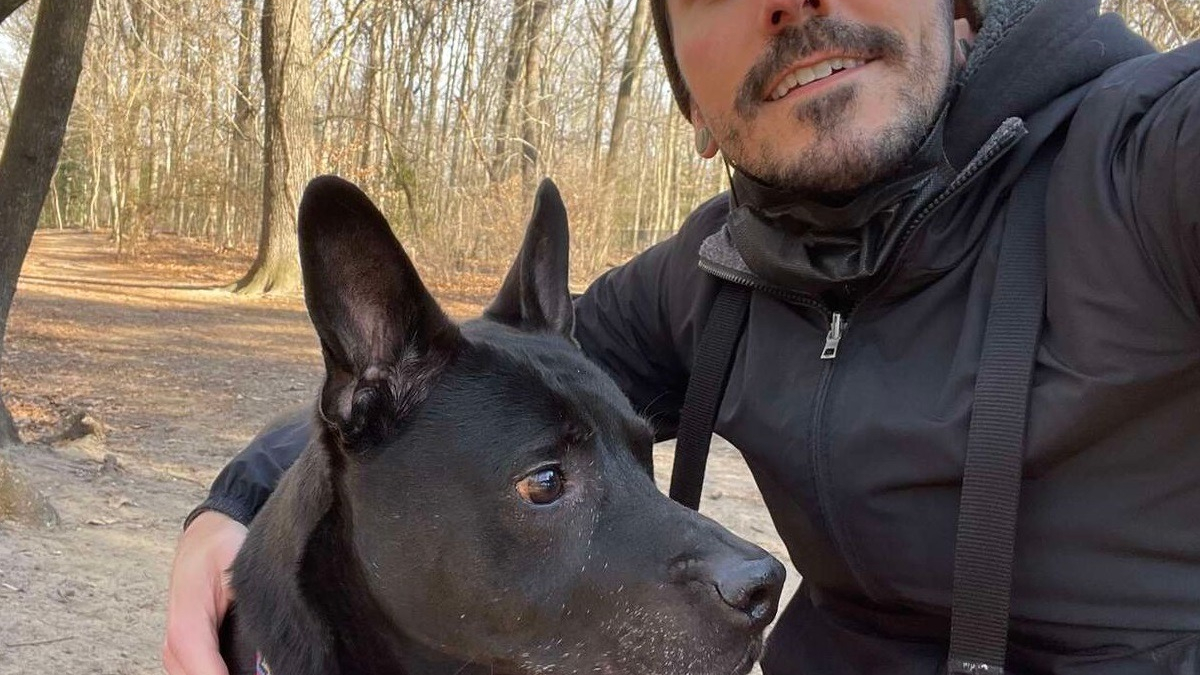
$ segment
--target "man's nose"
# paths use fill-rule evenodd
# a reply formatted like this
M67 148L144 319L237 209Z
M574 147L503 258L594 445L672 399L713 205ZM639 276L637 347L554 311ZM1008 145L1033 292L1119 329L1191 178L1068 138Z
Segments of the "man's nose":
M795 25L810 17L819 9L822 4L820 0L762 0L760 12L760 23L768 33L774 33L786 27Z
M728 561L718 565L712 570L714 586L725 604L749 617L752 630L763 630L775 617L786 573L780 562L770 556L753 560L737 559Z

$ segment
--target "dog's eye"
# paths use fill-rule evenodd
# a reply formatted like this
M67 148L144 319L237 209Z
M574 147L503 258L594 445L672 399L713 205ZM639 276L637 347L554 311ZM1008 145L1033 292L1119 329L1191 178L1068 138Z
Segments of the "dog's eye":
M517 484L517 489L522 498L531 503L541 505L552 503L561 497L565 488L565 482L561 470L556 467L547 467L536 471L523 479Z

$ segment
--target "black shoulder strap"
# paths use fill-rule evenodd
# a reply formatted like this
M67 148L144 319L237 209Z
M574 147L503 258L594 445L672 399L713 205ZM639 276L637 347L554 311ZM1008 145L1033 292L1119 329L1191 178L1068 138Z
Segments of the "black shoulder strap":
M1045 296L1044 200L1052 156L1040 154L1014 190L1001 248L993 302L986 329L969 433L955 556L951 638L948 665L950 675L1002 675L1006 656L1014 545L1029 397L1035 353L1043 317ZM670 492L671 499L698 510L716 413L726 385L733 354L749 306L750 290L728 282L722 286L710 312L695 358L681 414Z
M1044 314L1046 276L1044 230L1047 184L1054 153L1041 151L1013 190L998 260L998 270L975 389L974 405L969 429L955 552L952 603L952 621L948 665L950 675L996 675L1003 673L1007 647L1013 559L1029 397L1037 345Z
M670 489L670 498L694 510L698 510L716 416L723 396L735 350L748 310L751 293L750 288L723 281L707 319L694 359L676 437L676 447Z

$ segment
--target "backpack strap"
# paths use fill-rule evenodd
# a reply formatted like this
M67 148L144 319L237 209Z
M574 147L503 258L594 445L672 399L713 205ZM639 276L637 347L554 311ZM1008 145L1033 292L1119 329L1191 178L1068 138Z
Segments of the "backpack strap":
M741 285L729 282L722 282L708 316L693 362L676 436L676 447L669 495L672 499L694 510L698 510L717 412L727 383L734 352L748 312L751 290Z
M1003 673L1007 647L1015 539L1030 390L1037 347L1044 316L1046 278L1044 228L1047 186L1054 152L1040 151L1013 191L999 255L997 276L985 332L969 430L955 550L948 672L952 675L997 675Z

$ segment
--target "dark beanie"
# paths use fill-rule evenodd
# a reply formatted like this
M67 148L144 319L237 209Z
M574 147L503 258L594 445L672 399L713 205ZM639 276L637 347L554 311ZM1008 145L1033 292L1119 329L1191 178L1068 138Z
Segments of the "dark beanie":
M684 116L690 120L691 106L690 95L677 63L674 51L667 8L667 0L650 0L653 19L659 45L670 85L677 103ZM977 29L986 11L987 0L956 0L955 4L959 14L967 17Z
M691 104L690 97L676 60L667 12L667 0L650 0L653 19L659 45L670 85L677 103L686 118L690 120Z

